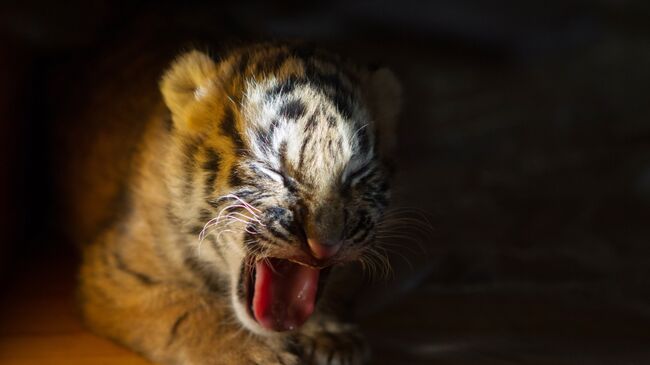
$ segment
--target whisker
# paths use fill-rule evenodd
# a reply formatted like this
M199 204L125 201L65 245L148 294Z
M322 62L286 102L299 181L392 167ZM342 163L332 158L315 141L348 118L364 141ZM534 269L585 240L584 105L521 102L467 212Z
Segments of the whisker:
M251 205L247 202L234 194L228 194L230 195L226 195L226 197L230 197L235 199L239 201L242 204L253 210L259 212L257 213L261 213L261 211L255 207ZM251 212L251 213L255 215L255 213Z
M359 261L362 265L364 272L369 274L369 278L373 280L377 278L388 279L394 276L394 271L386 254L382 254L377 248L368 247L359 259Z
M242 217L247 220L252 220L257 223L263 226L265 226L265 225L261 220L254 216L248 216L242 213L237 212L233 212L228 215L237 215Z
M232 212L225 216L221 215L224 210L222 210L217 217L212 219L205 224L203 228L203 229L199 235L199 239L201 239L205 237L205 232L208 228L212 226L217 225L230 216L230 214L234 213L236 212ZM226 208L230 208L232 206L230 206Z

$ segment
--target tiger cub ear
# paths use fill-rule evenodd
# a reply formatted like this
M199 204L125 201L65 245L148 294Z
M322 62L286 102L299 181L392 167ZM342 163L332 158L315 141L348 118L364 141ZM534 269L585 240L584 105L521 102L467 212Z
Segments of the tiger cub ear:
M376 121L376 125L381 152L386 156L390 155L397 141L396 130L397 120L402 104L402 89L401 84L393 72L386 68L379 68L370 72L364 85L365 92L372 117Z
M189 112L195 104L209 93L213 87L214 80L217 74L217 66L213 60L207 55L201 52L195 50L184 54L178 57L164 74L160 83L160 89L165 103L172 113L172 117L175 124L179 127L188 127L182 124L188 124Z

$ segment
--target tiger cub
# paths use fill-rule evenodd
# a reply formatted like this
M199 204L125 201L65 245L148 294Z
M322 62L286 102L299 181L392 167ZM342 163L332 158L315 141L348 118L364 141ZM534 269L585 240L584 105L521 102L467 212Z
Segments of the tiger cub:
M393 74L386 69L368 70L326 52L288 45L264 44L235 49L218 61L196 50L180 55L163 75L160 84L162 110L140 110L146 126L133 154L126 198L128 207L90 244L84 248L79 290L83 318L92 330L125 345L160 364L363 364L369 353L355 325L343 322L335 304L348 303L336 296L358 278L344 278L327 286L328 276L343 272L346 264L363 261L372 251L375 228L389 200L388 174L385 161L392 145L392 133L400 102L400 86Z

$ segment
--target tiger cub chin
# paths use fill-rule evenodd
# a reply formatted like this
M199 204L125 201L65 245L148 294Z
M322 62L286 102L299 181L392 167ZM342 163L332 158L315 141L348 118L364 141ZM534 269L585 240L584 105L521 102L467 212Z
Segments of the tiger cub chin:
M126 195L127 207L98 238L84 248L79 290L83 317L91 330L120 342L159 364L363 364L369 353L355 326L340 321L344 299L338 296L358 278L340 278L328 286L328 276L340 275L348 264L364 261L373 253L373 237L389 198L387 169L382 159L389 154L393 138L392 131L400 102L400 85L388 69L367 70L326 52L287 45L264 44L235 49L218 60L196 50L180 55L162 76L160 108L140 111L147 124L133 154Z

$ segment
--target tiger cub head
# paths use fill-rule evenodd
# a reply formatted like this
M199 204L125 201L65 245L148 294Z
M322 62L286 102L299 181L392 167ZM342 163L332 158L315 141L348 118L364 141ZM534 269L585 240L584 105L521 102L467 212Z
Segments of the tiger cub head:
M235 50L217 62L198 50L181 55L163 76L160 88L173 120L174 157L166 179L170 190L172 210L182 218L187 259L199 263L199 268L223 279L237 318L250 330L261 335L296 329L306 321L314 310L317 294L329 269L341 263L362 260L372 249L376 226L389 200L388 176L385 161L394 139L393 129L400 103L400 86L393 74L385 69L370 71L328 53L290 46L261 45Z

